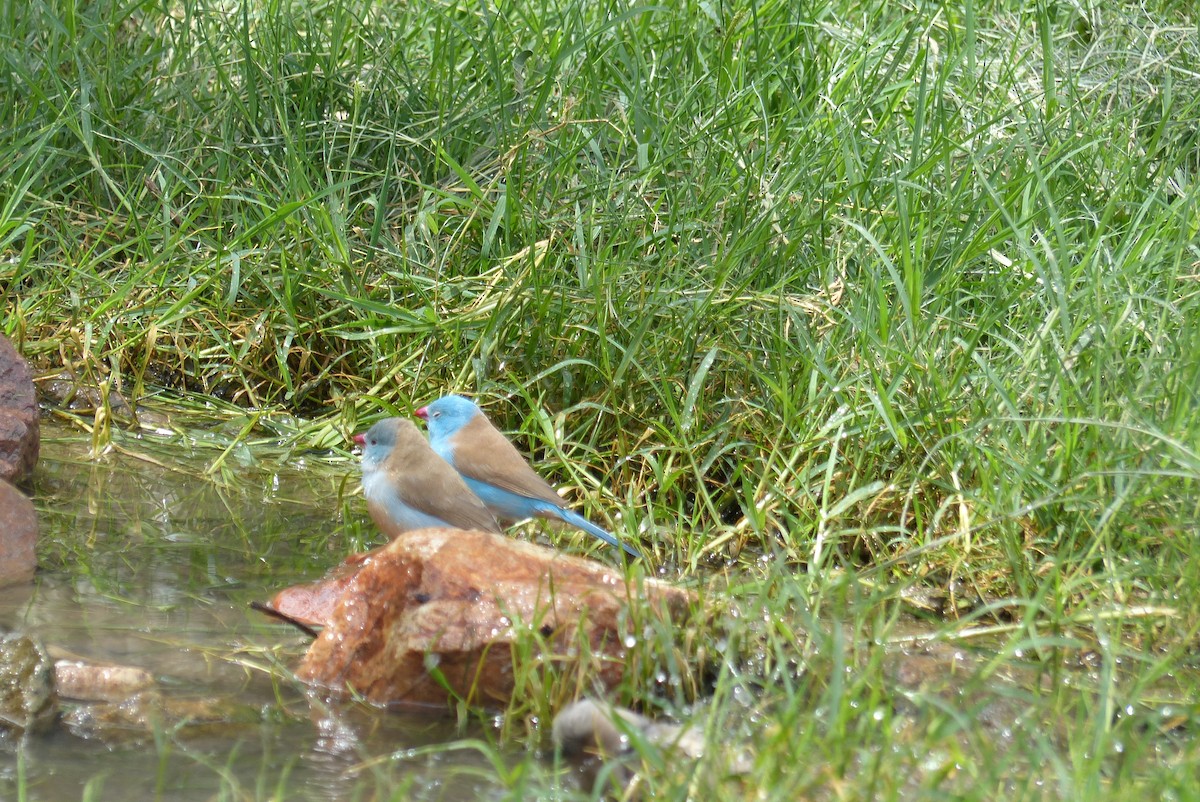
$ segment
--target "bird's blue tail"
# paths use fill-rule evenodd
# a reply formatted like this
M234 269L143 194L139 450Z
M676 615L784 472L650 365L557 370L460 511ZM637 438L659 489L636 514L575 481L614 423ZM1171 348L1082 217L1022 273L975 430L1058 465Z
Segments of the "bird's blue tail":
M580 515L568 509L562 508L553 508L552 513L563 521L592 535L615 547L622 548L626 553L635 558L640 558L640 554L629 545L619 542L616 537L602 528L592 523Z

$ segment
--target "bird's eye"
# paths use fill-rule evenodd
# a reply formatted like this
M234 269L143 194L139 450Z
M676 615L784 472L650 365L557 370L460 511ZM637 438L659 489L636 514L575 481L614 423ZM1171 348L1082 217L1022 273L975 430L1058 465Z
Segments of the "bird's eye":
M436 418L440 417L442 413L439 411L433 413L433 417Z

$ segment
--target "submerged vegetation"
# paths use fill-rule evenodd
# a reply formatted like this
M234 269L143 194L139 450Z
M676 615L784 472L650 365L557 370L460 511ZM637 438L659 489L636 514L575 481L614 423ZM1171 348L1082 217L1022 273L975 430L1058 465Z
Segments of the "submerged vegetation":
M241 422L205 477L220 482L228 454L256 438L323 452L381 413L405 413L448 390L473 394L591 518L641 542L652 566L729 598L725 661L696 720L718 751L735 734L756 756L742 783L764 798L895 798L936 790L964 798L1200 796L1196 655L1200 583L1200 19L1192 2L783 2L642 4L538 0L529 3L48 0L0 7L0 273L7 333L45 376L63 372L139 404L209 404L214 416ZM956 693L898 680L887 641L918 634L979 649ZM534 751L490 763L496 785L527 796L555 786ZM645 782L670 798L712 796L710 773L651 760ZM82 417L97 453L128 436L104 399ZM687 699L662 698L663 713L688 719Z

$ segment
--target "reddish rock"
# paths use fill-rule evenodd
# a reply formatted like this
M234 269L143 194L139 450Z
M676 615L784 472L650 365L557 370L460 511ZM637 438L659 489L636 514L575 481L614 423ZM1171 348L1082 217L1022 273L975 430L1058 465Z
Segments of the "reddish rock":
M290 587L279 592L269 604L269 608L285 619L314 627L325 627L332 621L338 603L362 565L365 555L357 555L333 570L331 575L315 583Z
M364 557L329 615L321 615L326 627L309 649L296 674L303 680L339 690L350 689L376 703L444 704L452 694L472 705L505 706L514 689L514 643L531 643L531 632L538 632L547 646L546 653L532 653L529 659L553 663L563 672L579 670L608 688L618 683L625 669L625 611L630 597L645 597L649 603L646 613L682 617L694 601L687 592L650 579L629 584L621 573L605 565L498 535L483 532L436 528L407 533Z
M0 480L0 586L24 582L32 579L36 565L36 544L38 531L36 514L32 502L18 490L6 481Z
M0 335L0 478L15 482L19 482L31 473L37 461L39 441L38 404L29 366L5 336Z

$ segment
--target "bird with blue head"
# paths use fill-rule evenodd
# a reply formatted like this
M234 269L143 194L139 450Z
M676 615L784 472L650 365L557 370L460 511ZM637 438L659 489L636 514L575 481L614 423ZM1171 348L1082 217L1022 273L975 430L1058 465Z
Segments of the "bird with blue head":
M503 521L515 521L531 518L558 520L580 529L634 557L641 556L630 545L621 543L615 536L566 507L563 500L548 483L535 472L512 444L486 417L476 404L463 396L447 395L417 410L415 414L427 422L432 449L458 472L466 484L495 517Z

